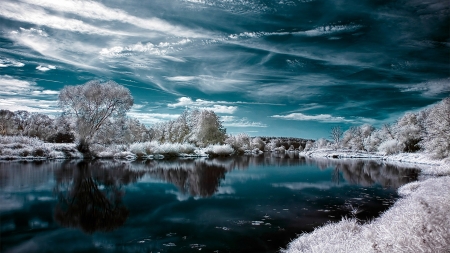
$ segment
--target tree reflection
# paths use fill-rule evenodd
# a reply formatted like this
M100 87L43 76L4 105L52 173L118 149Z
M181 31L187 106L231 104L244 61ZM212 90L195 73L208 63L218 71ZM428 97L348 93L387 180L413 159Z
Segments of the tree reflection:
M209 160L184 160L172 163L164 163L158 164L147 173L153 177L174 184L182 194L190 194L191 196L208 197L213 195L218 190L221 180L225 178L225 173L227 172L227 168L219 163L213 159Z
M419 171L418 169L404 168L374 160L364 160L352 159L346 160L334 159L306 158L306 163L312 165L316 166L323 170L329 168L334 168L332 174L332 181L338 184L342 179L351 184L355 184L363 186L370 186L375 184L379 184L384 187L397 188L412 181L417 180Z
M98 161L90 162L83 161L75 163L68 162L62 166L62 169L55 172L57 184L55 188L55 192L58 198L58 202L55 208L55 219L62 225L68 227L76 227L80 228L87 233L92 233L96 231L110 231L124 224L128 216L129 212L121 200L124 194L122 186L132 182L135 182L145 173L131 170L130 164L110 161Z

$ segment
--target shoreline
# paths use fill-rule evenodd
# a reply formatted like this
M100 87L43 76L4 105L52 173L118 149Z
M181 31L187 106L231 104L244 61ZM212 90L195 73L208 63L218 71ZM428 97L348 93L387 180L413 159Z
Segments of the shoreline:
M367 223L360 223L356 218L344 218L339 222L331 223L318 227L312 232L302 234L288 244L286 249L281 249L281 253L329 252L450 252L450 217L447 212L450 208L450 158L434 160L424 153L404 153L386 156L363 153L355 154L351 152L328 150L314 150L316 151L300 152L301 155L315 159L321 158L332 159L337 156L341 159L365 159L380 160L392 164L407 163L420 169L421 176L418 181L407 184L399 188L398 192L401 197L387 210L378 217Z

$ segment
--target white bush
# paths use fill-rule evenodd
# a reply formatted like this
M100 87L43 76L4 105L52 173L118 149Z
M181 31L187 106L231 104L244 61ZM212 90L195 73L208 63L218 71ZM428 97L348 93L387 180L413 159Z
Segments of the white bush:
M378 151L388 155L394 154L402 152L403 148L401 144L395 139L391 139L393 140L388 140L380 144L379 148L378 146Z
M217 144L213 145L210 145L206 148L205 153L212 155L221 156L228 156L234 153L234 149L228 144L220 145L221 144Z

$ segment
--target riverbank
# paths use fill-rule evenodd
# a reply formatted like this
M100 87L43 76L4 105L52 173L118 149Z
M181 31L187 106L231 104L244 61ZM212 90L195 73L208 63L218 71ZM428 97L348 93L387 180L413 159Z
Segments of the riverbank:
M424 181L410 183L398 189L399 193L403 198L399 200L389 209L378 218L366 224L361 224L355 219L344 219L339 222L326 225L318 228L311 233L302 235L290 243L283 253L314 252L420 252L450 252L450 217L447 212L450 208L450 176L435 178L431 178Z
M398 189L401 198L389 209L378 218L364 225L354 218L345 218L341 221L316 228L313 232L303 234L289 244L282 252L287 253L312 252L424 252L450 252L450 217L447 212L450 208L450 159L435 160L425 153L409 153L386 156L374 154L327 150L316 150L307 152L301 152L300 155L313 158L368 159L380 159L389 163L405 163L414 164L421 169L421 181L407 184Z

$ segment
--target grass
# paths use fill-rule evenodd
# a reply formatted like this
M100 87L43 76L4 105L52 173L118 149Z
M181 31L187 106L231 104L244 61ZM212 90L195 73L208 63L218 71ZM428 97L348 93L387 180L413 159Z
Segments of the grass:
M290 243L282 252L287 253L310 252L407 252L450 252L450 176L431 178L421 182L415 182L405 185L399 189L399 194L404 197L396 202L393 207L388 210L378 218L366 224L360 224L356 219L344 219L337 223L332 223L318 228L311 233L302 235Z

